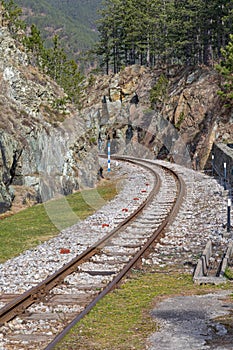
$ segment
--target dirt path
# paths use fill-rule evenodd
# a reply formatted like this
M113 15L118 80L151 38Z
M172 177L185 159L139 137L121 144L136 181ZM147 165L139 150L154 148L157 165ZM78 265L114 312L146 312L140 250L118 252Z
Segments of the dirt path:
M157 306L152 312L152 316L156 319L160 326L161 330L152 335L150 339L151 345L150 350L186 350L233 350L233 326L232 322L233 302L229 297L229 291L221 291L221 292L199 296L182 296L166 299L157 305ZM231 313L231 321L229 316Z

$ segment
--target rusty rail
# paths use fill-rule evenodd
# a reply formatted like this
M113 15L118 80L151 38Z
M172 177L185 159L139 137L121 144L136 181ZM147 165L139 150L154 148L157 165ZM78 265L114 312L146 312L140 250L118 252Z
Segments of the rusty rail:
M76 271L78 266L86 260L93 256L104 244L108 240L120 229L128 224L132 219L136 218L138 214L142 211L152 199L152 198L159 189L160 185L160 180L156 173L152 173L156 176L156 181L154 186L151 192L144 202L127 218L123 221L114 229L95 244L90 247L84 252L76 257L67 264L50 276L36 286L30 289L0 309L0 327L6 322L8 322L21 313L38 299L42 299L49 291L57 285L61 283L67 276ZM145 167L150 171L153 172L149 167Z
M184 197L186 193L186 187L183 180L174 172L170 169L163 166L160 167L171 172L176 179L178 184L177 189L177 199L173 206L171 211L167 217L142 248L134 257L124 268L108 285L75 319L59 334L53 340L44 350L52 350L65 336L80 320L86 316L89 312L98 302L101 299L107 294L115 288L116 288L119 283L136 264L140 260L147 250L157 238L161 235L164 230L174 219L177 214L182 203ZM129 161L136 164L140 163L135 161L131 159L121 157L120 160ZM114 157L115 159L119 159L118 157Z
M40 300L53 288L60 283L69 275L76 271L79 265L91 257L103 247L108 240L112 237L121 229L127 226L132 220L136 218L143 209L147 207L159 190L161 183L160 177L146 164L150 161L135 161L132 159L120 157L116 158L117 159L131 162L135 164L143 166L152 173L157 178L151 192L144 202L140 205L138 209L122 222L114 229L95 244L90 247L83 253L72 260L52 275L47 278L36 286L27 291L0 309L0 325L4 324L23 312L31 305ZM180 177L170 169L160 165L164 170L171 172L176 179L177 187L177 197L169 214L159 227L148 240L138 253L134 257L121 271L95 298L61 333L57 335L54 339L46 348L46 350L53 349L56 344L63 338L72 327L76 324L95 306L97 302L113 289L115 288L122 279L142 257L151 245L161 234L167 225L173 221L182 203L182 199L185 194L185 185Z

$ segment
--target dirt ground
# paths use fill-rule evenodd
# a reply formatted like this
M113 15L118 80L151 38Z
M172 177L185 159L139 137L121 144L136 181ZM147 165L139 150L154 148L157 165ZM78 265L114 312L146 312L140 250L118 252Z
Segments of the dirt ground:
M230 297L231 291L222 291L217 293L202 295L172 297L164 300L156 306L151 315L156 319L160 326L160 331L152 335L150 339L151 345L150 350L182 350L186 349L191 350L233 350L233 301Z

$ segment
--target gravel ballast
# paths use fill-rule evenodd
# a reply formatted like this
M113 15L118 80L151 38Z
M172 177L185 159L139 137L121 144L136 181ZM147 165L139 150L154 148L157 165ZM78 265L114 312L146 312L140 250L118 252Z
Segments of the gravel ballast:
M121 163L117 165L113 162L113 177L124 179L119 186L119 193L114 200L106 204L92 216L63 231L56 237L23 254L0 265L0 290L2 294L7 293L17 294L29 289L69 261L76 255L81 253L87 248L116 226L120 219L129 215L135 208L132 198L139 197L138 205L142 202L145 195L142 191L148 183L148 192L152 187L152 178L149 172L140 170L137 166ZM220 252L226 248L231 239L226 229L227 209L227 192L220 186L216 180L204 174L169 163L160 161L154 162L165 165L179 172L186 184L187 188L186 198L176 219L166 231L165 235L155 247L149 257L144 260L142 264L154 266L158 268L176 267L180 272L193 273L195 265L207 242L211 240L216 248L213 259L220 260L221 256ZM221 292L204 296L185 296L170 298L157 305L152 312L152 317L156 318L160 326L160 331L150 336L148 340L149 344L148 350L169 350L189 348L191 350L204 350L208 349L227 350L233 349L233 345L228 341L229 331L225 326L214 320L215 317L227 314L232 310L232 305L228 303L226 308L225 298L229 296L232 291ZM60 254L60 250L65 247L70 250L70 254ZM4 340L0 338L0 350L4 349ZM224 345L218 344L219 338L223 340L223 336L226 341ZM127 208L128 212L122 211L123 208Z

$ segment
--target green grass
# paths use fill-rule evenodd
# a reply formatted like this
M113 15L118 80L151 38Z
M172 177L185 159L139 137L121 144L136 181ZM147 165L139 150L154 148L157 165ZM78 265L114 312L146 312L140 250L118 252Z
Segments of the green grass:
M169 273L164 273L158 272L154 273L148 272L139 272L135 271L121 287L109 294L95 306L85 318L76 326L69 333L54 349L59 350L144 350L146 341L149 335L159 329L159 325L154 321L150 315L151 310L155 306L155 302L160 301L163 297L175 295L202 294L221 288L225 288L228 286L203 286L193 285L192 276L187 274L181 274L177 272Z
M225 277L229 279L229 280L233 280L233 267L227 267L227 268L225 272Z
M92 214L95 210L99 208L107 201L114 197L116 193L116 188L115 184L109 181L104 181L104 183L96 189L82 191L60 199L50 201L47 203L34 206L24 210L14 215L4 218L0 222L0 264L8 259L18 255L27 249L34 247L40 243L58 234L61 229L68 227Z

